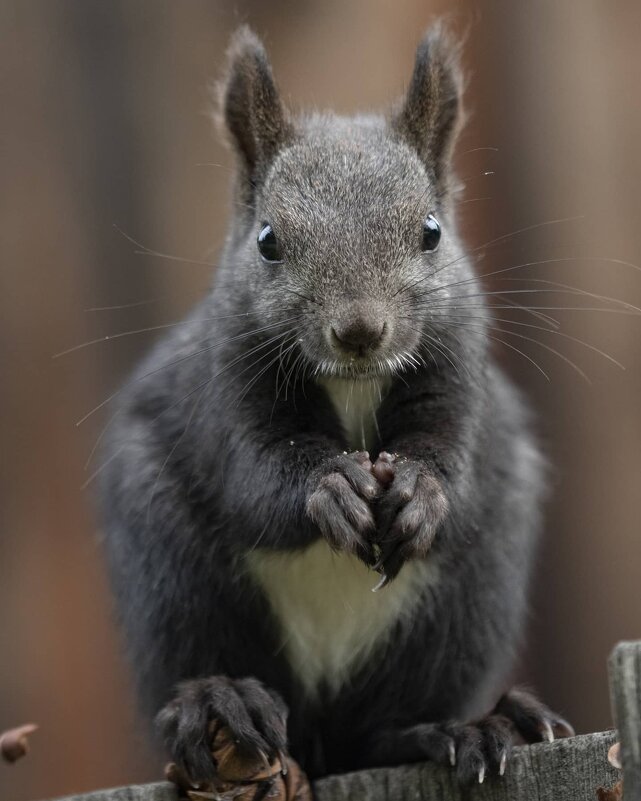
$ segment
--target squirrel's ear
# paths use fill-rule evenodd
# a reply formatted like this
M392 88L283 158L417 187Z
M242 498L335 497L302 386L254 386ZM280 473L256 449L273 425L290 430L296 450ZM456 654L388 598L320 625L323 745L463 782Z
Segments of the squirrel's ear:
M457 134L462 123L462 74L459 63L459 45L450 38L440 24L430 29L420 43L417 49L413 74L406 96L392 118L391 126L410 146L416 150L424 163L433 173L441 191L447 191L448 168Z
M292 126L282 105L273 77L271 68L264 47L259 39L247 26L243 26L234 34L228 53L228 71L221 87L221 110L224 123L231 137L233 145L240 158L243 177L251 188L259 184L272 160L280 148L292 136Z

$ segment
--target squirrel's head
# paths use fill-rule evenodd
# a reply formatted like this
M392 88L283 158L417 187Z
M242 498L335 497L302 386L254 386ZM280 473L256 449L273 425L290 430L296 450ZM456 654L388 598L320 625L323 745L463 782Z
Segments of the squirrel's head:
M228 75L221 89L222 116L237 156L236 204L233 224L224 259L227 282L232 281L258 320L270 326L282 321L306 363L320 373L358 377L392 372L419 362L425 341L448 284L468 277L468 269L453 224L451 155L461 120L461 75L458 65L458 49L438 26L430 30L418 46L413 74L405 97L389 115L342 118L327 113L294 117L282 105L262 43L248 28L238 31L231 46Z

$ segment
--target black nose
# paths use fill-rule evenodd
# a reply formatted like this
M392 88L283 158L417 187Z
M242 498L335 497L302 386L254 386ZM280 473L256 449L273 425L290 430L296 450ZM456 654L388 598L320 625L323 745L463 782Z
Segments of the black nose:
M367 351L372 351L379 347L384 337L387 326L386 322L376 311L369 312L354 312L352 316L336 322L332 326L331 330L333 343L342 350L352 354L365 355Z

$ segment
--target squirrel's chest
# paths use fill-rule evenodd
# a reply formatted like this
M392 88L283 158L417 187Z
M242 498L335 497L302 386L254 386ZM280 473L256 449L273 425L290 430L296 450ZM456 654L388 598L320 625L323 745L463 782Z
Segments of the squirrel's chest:
M351 554L334 552L322 538L303 550L292 552L280 552L257 549L247 555L247 566L252 579L262 588L279 625L281 638L276 650L285 654L292 668L308 693L313 696L321 684L335 692L386 643L401 624L410 625L425 596L426 587L437 577L437 569L433 562L411 562L405 565L396 580L379 593L372 592L380 577ZM381 439L375 415L389 384L383 379L355 381L329 378L322 381L336 412L347 448L369 450Z
M352 555L333 552L324 540L319 540L304 550L291 553L277 552L257 549L246 556L250 574L266 595L279 625L281 637L276 649L283 652L308 693L313 695L321 683L335 691L374 654L375 649L386 643L398 624L410 625L425 595L426 588L437 577L437 567L433 564L417 561L406 564L395 581L381 592L371 592L380 577Z
M341 426L348 448L355 450L371 450L380 439L377 417L377 412L392 379L384 378L376 378L364 380L354 380L339 378L324 378L320 382L329 396Z

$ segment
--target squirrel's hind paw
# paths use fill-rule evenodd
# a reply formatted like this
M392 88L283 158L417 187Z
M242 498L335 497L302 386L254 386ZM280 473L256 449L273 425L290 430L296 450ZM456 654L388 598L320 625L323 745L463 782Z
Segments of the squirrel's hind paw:
M507 718L513 725L521 737L528 743L543 741L551 742L555 739L574 736L575 732L571 724L550 709L539 700L532 691L519 687L515 687L501 698L495 708L495 712Z

